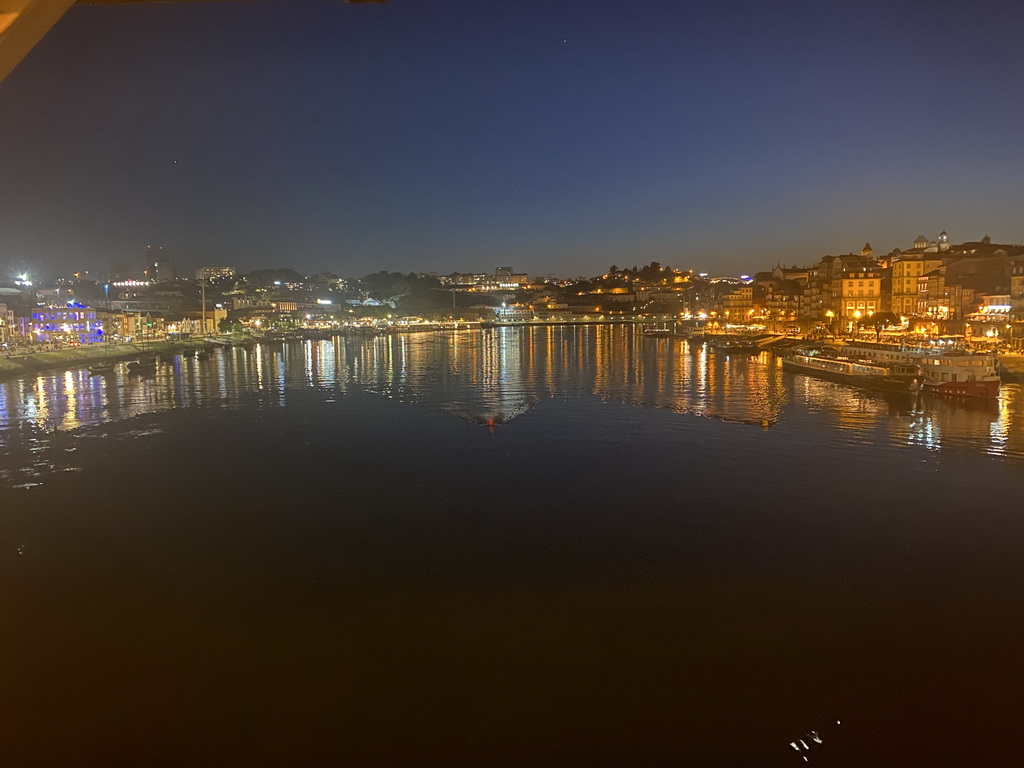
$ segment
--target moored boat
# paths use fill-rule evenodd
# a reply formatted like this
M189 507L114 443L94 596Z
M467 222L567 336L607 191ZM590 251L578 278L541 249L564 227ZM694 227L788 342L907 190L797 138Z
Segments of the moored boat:
M919 360L922 379L922 386L924 391L946 396L991 399L998 397L1000 385L1000 379L995 356L991 354L945 354L924 356Z
M100 361L89 366L88 370L91 375L100 375L112 373L116 370L116 364L112 361Z
M918 379L911 371L899 372L888 366L870 364L854 360L796 353L783 359L784 370L858 387L879 391L905 393L912 393L918 391L919 387Z
M130 374L142 375L155 373L157 366L156 358L146 358L132 361L127 364L127 369Z
M761 352L762 348L754 339L743 337L730 337L718 338L706 337L706 341L707 345L716 351L739 354L755 354Z
M863 358L873 363L909 365L916 366L923 391L946 396L989 399L998 397L1000 382L997 356L990 352L974 352L961 348L946 346L925 347L880 343L853 342L842 347L843 353Z

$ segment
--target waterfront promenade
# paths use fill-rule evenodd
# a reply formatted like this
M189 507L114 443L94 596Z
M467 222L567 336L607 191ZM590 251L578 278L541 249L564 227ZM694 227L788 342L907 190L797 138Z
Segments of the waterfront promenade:
M282 333L238 336L222 335L184 340L165 340L127 344L95 344L57 350L0 356L0 380L47 371L68 370L87 366L103 361L123 361L156 354L171 354L218 346L232 346L259 341L311 338L321 338L325 335L345 334L346 330L316 331L305 329ZM639 325L661 325L668 321L654 318L634 319L616 319L601 320L555 321L539 321L516 323L479 324L467 323L461 330L488 328L524 328L542 326ZM1024 382L1024 353L1005 353L999 355L1000 372L1004 381ZM386 333L404 333L455 330L440 326L394 326L376 331ZM778 341L794 341L795 337L776 334ZM765 344L765 350L771 349L773 345Z
M100 344L84 345L79 347L0 357L0 379L46 371L78 368L109 360L127 360L155 354L183 352L209 346L211 342L203 339L180 341L159 341L136 344ZM213 342L222 345L230 343L225 339L217 339Z

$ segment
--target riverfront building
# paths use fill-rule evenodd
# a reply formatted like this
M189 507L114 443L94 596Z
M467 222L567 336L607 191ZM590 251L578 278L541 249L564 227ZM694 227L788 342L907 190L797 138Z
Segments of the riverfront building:
M892 304L891 311L898 315L908 317L923 313L924 308L920 301L919 281L921 277L942 266L943 260L935 255L916 254L902 255L892 264Z
M0 304L0 346L6 346L11 342L15 327L14 312L8 309L6 304Z
M78 344L94 343L103 340L104 332L95 310L81 307L52 307L34 309L26 324L27 337L35 342L48 344L55 342Z
M748 322L753 312L754 305L753 286L749 285L742 285L731 288L722 298L723 313L728 321L737 323Z
M535 319L533 310L529 306L516 305L502 306L493 308L495 319L500 322L506 322L510 323L521 322L528 322Z
M845 271L841 273L839 281L839 298L840 316L844 324L852 326L862 319L882 310L882 271L875 265Z

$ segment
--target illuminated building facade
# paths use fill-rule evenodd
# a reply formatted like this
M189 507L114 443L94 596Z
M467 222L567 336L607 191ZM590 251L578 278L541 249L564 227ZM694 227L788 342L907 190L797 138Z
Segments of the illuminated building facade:
M858 269L851 269L841 273L839 281L839 298L840 318L850 327L861 319L882 310L882 271L875 267Z
M438 278L442 284L452 290L457 290L477 292L516 291L530 283L528 275L515 273L512 267L498 267L493 275L483 274L456 273Z
M193 311L185 312L180 319L165 321L164 331L168 334L193 335L212 334L217 332L221 323L227 316L227 310L221 307L207 308L205 312L199 311Z
M765 287L765 303L768 318L772 320L794 321L805 314L807 300L805 287L795 280L772 280Z
M6 304L0 304L0 346L8 346L15 331L14 312L7 308Z
M196 270L195 275L196 279L202 281L211 281L221 279L227 279L235 277L237 273L235 267L223 266L205 266Z
M1010 312L1011 334L1014 346L1019 350L1024 344L1024 256L1015 258L1011 264L1010 287Z
M924 307L919 305L920 299L919 282L921 277L942 266L943 260L934 256L913 255L900 258L892 264L892 286L891 311L899 315L909 317L924 312Z
M46 307L32 310L28 325L29 338L38 343L50 343L59 342L75 344L95 343L104 340L103 324L97 319L96 310L80 307Z
M742 285L732 289L722 297L722 311L727 320L734 322L746 322L753 312L753 287L749 285Z
M528 307L519 305L493 307L495 319L500 322L528 322L534 320L534 311Z

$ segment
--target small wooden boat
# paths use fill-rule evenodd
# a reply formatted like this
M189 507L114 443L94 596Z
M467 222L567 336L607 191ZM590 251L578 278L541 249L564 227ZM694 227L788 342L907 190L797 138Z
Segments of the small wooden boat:
M127 364L127 369L130 374L143 375L155 373L157 366L157 362L155 358L149 358L132 361Z
M112 361L104 361L95 363L88 368L90 375L103 375L113 373L116 369L116 364Z
M707 344L717 352L722 352L738 354L755 354L761 352L762 348L752 339L740 337L720 339L713 340L708 339Z

